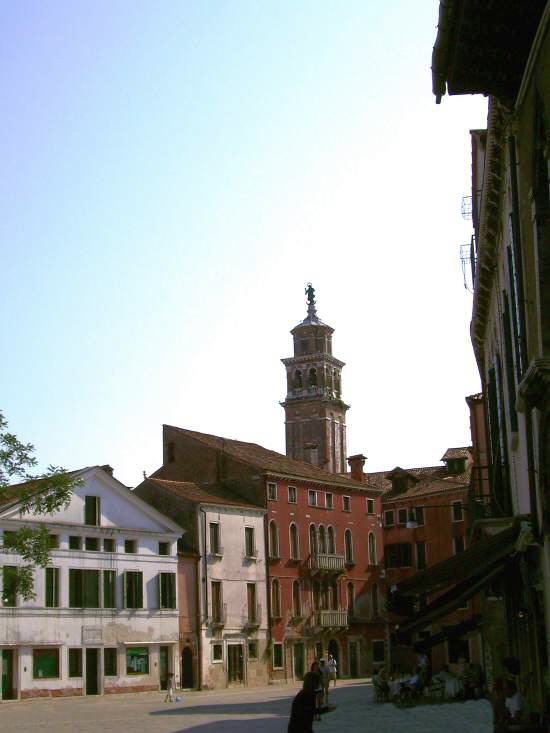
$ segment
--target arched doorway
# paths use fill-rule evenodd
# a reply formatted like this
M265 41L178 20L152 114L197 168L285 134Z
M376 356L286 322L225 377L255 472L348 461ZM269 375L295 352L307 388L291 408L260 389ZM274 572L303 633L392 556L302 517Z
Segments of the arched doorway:
M328 644L328 654L331 654L336 661L337 665L337 677L341 676L342 672L340 664L339 649L338 643L335 639L331 639Z
M185 647L182 652L181 686L184 689L194 689L193 661L193 653L191 647Z

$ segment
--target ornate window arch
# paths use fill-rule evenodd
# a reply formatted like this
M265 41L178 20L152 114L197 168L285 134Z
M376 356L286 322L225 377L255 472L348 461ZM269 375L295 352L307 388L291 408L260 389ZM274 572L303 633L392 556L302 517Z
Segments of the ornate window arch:
M296 389L301 389L303 385L302 377L302 373L300 369L296 370L294 374L293 387Z
M317 377L317 370L314 366L309 369L309 386L317 386L318 382Z
M348 564L352 564L354 559L353 550L353 542L352 533L350 529L346 529L344 535L345 562Z
M336 548L335 531L332 526L328 526L327 531L327 550L328 554L336 554Z
M327 554L327 543L325 527L321 524L318 529L318 533L319 541L318 539L319 553L322 554Z

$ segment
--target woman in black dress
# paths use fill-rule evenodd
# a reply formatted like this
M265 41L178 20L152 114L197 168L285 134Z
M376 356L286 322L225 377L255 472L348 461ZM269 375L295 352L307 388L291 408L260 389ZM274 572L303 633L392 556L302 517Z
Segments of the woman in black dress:
M324 713L334 710L336 706L326 706L318 708L316 699L319 680L318 674L314 672L308 672L305 676L303 682L303 687L293 700L288 728L288 733L313 733L312 723L316 713Z

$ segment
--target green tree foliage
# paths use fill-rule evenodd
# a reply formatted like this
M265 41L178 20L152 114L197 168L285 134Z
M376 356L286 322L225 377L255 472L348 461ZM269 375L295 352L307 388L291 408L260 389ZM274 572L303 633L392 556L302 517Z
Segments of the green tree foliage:
M31 471L37 464L33 445L20 442L16 436L8 432L8 423L0 411L0 506L17 501L22 514L45 515L51 514L65 507L69 504L73 489L83 482L79 479L75 478L61 467L49 466L43 474L36 474ZM19 555L24 560L24 565L18 565L16 575L10 578L10 591L20 593L25 600L35 598L33 578L35 566L46 567L49 561L50 542L48 530L42 523L37 526L34 522L28 526L24 526L17 530L4 532L4 551L12 552Z

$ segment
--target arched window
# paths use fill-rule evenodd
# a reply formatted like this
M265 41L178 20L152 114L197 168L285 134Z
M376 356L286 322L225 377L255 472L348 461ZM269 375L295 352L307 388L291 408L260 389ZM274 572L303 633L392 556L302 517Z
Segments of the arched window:
M371 602L372 614L374 618L379 617L379 604L378 587L375 583L371 589Z
M319 554L326 554L327 552L326 534L324 526L320 524L319 529Z
M313 606L314 610L319 610L320 606L321 596L321 590L319 581L315 580L312 584L312 596Z
M269 552L271 558L279 558L279 536L277 524L274 520L271 520L269 526Z
M293 617L301 617L301 602L300 583L298 580L294 580L293 583L292 593L293 605Z
M333 526L329 526L327 532L327 546L328 554L336 554L335 534Z
M271 589L272 616L277 618L281 617L281 603L280 584L278 579L273 579Z
M349 614L352 615L354 609L355 597L354 586L351 581L347 586L347 609Z
M297 527L295 523L291 523L289 529L289 534L290 558L295 560L300 558L299 551L299 540L298 531Z
M309 529L309 533L310 555L315 557L318 553L317 536L315 525L311 524Z
M330 591L328 582L325 579L322 583L322 586L321 593L322 591L321 606L324 609L330 609Z
M309 386L317 386L317 372L316 368L312 367L309 371Z
M295 374L294 375L294 388L299 389L301 389L303 385L302 380L302 374L301 370L296 370Z
M370 565L377 565L376 546L376 539L374 533L370 532L368 536L368 556L369 560L368 561Z
M344 536L345 554L345 560L346 564L353 564L353 547L352 534L350 529L346 529Z
M333 610L338 610L338 590L337 586L336 581L332 581L329 586L329 607Z

